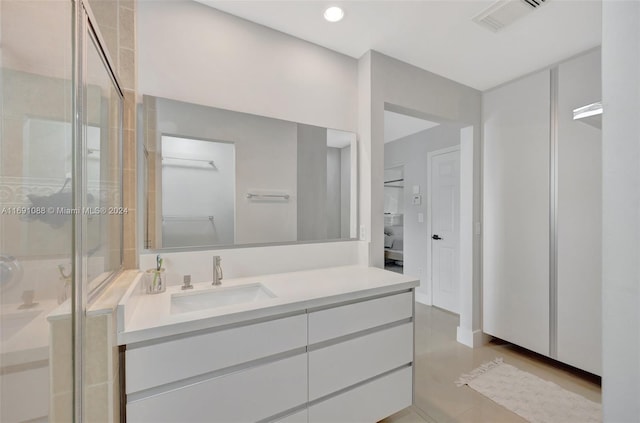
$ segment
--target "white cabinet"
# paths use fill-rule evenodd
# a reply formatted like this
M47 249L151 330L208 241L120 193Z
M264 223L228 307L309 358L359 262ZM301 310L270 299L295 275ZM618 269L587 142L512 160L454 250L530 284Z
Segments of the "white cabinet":
M332 422L369 423L378 421L398 411L410 406L412 402L412 367L406 367L357 387L332 398L309 407L309 423L328 423Z
M550 73L547 69L483 94L484 136L484 161L483 303L483 331L542 354L549 353L549 244L550 98Z
M234 422L253 422L268 418L278 413L307 403L307 358L306 353L285 359L193 383L129 402L127 406L127 422L169 423Z
M339 421L360 422L377 421L411 405L413 389L413 292L400 292L312 310L301 310L297 315L217 330L199 332L127 346L125 356L127 406L125 419L129 422L243 422L270 421L282 423L331 422Z
M313 344L331 339L365 330L388 323L410 318L413 312L413 297L411 292L393 295L313 312L309 313L309 343Z
M308 399L307 360L307 317L306 312L293 316L192 335L187 335L156 343L128 346L125 355L127 406L127 422L240 422L257 421L306 404Z
M288 415L277 420L273 423L308 423L308 411L306 408L301 411L296 412Z
M600 51L595 51L560 64L558 71L558 273L557 294L557 359L596 374L601 374L601 339L602 205L602 140L601 129L573 118L573 110L601 100L601 90Z
M483 96L484 141L483 242L483 331L489 334L596 374L600 374L601 348L601 214L602 205L601 132L598 127L573 118L573 110L600 100L600 51L593 51L562 63L556 67L527 76L487 92Z
M309 352L309 400L314 400L381 374L412 362L413 358L413 323L406 323L401 325L386 329L314 350Z
M412 370L414 349L413 292L397 294L313 312L309 313L309 400L312 404L309 409L309 422L375 422L411 405L413 388Z
M169 341L129 348L127 349L125 362L127 375L126 392L128 394L176 381L186 379L243 363L307 346L307 314L300 315L193 336L183 337Z

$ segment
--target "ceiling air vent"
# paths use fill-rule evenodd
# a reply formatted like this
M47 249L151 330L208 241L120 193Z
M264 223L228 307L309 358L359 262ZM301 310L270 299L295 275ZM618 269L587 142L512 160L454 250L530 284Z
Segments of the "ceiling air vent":
M499 0L473 18L474 22L494 32L498 31L531 12L545 3L545 0Z

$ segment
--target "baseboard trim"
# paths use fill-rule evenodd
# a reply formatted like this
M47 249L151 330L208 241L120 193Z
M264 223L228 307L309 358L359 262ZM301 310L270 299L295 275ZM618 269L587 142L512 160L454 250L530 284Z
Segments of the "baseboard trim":
M471 348L479 347L489 342L490 336L485 334L480 330L471 331L470 329L464 328L457 326L457 336L456 338L458 342Z

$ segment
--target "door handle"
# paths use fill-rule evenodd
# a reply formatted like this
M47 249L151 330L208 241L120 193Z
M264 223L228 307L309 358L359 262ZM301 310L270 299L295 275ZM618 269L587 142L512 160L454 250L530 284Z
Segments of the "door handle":
M439 235L435 234L432 237L433 240L440 240L442 239Z

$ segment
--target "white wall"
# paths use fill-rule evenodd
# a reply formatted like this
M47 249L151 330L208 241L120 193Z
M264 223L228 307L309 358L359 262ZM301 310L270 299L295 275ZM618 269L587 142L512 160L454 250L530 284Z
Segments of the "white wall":
M163 265L166 269L168 284L173 285L181 284L185 275L191 275L193 283L212 281L213 255L219 255L222 259L223 274L226 279L305 270L328 267L351 265L367 265L368 259L367 243L356 241L339 241L336 242L241 248L181 252L164 252L160 254L164 260ZM155 267L156 263L156 253L148 253L140 255L140 268L144 270Z
M236 214L236 243L241 244L253 243L297 241L297 162L296 158L297 144L297 127L296 123L162 99L157 99L157 116L158 134L172 134L187 137L231 142L235 145L237 165L235 175L236 196L235 200ZM247 192L263 192L287 193L292 196L288 201L270 202L249 201L246 197Z
M14 1L2 1L2 12L0 16L0 23L2 43L2 68L56 78L70 81L72 69L71 60L71 40L68 32L72 26L71 20L73 15L71 3L54 1L32 1L28 2Z
M459 325L457 329L457 341L471 347L481 345L485 340L479 322L473 313L480 313L479 301L482 296L482 287L480 283L474 283L474 239L477 235L475 230L473 202L474 201L473 190L476 183L474 176L474 140L473 135L474 129L471 125L460 130L460 240L459 244L460 250L459 270L460 314Z
M380 268L383 264L383 225L384 123L384 109L437 121L446 121L473 127L473 221L479 223L481 219L480 151L481 93L474 89L371 50L358 61L358 95L360 107L358 112L359 152L360 209L359 218L360 225L365 229L365 238L370 244L370 263ZM471 330L480 329L480 297L475 288L480 286L481 250L480 236L473 233L473 309L460 312L470 314Z
M272 117L329 128L341 129L355 132L357 128L357 60L257 24L232 16L196 2L167 0L163 1L141 1L137 2L138 36L138 89L140 93Z
M235 220L235 181L236 177L234 144L164 136L162 140L162 156L168 158L162 166L162 208L163 224L162 245L166 248L188 246L211 245L230 245L234 244ZM172 158L203 160L213 160L215 167L200 161L178 160ZM213 222L207 220L207 216L213 216Z
M146 94L318 126L357 132L358 90L358 61L354 59L271 29L227 14L195 2L185 1L141 1L137 3L138 79L138 93ZM315 254L333 254L333 243L316 244ZM254 257L247 251L247 258ZM239 255L245 249L237 249ZM356 210L352 207L352 218Z
M361 159L360 178L362 191L360 221L367 231L367 240L371 242L371 264L381 267L383 260L383 203L384 141L384 109L420 117L471 125L474 125L474 142L479 145L480 139L480 131L481 93L477 90L371 50L360 59L359 100L364 106L359 109L359 133L361 140ZM480 210L480 202L479 165L474 169L477 183L474 189L474 216L479 222ZM479 266L479 241L475 240L476 260ZM473 162L479 164L480 156L477 152Z
M404 210L404 274L413 276L420 279L421 283L416 292L422 294L423 300L430 303L431 296L427 265L427 246L429 241L427 231L427 205L426 190L428 177L427 170L427 153L441 149L458 145L460 141L460 131L459 127L448 125L439 125L439 126L384 144L384 164L385 168L404 166L404 190L397 190L403 193L402 201ZM421 205L412 205L413 186L418 186L423 197ZM424 222L418 222L418 213L423 213Z
M640 322L640 79L640 1L603 1L603 9L602 79L604 113L603 118L603 349L603 414L605 422L640 422Z
M375 183L384 184L384 169L377 178L372 171L373 167L371 160L374 147L371 136L373 123L372 108L372 51L368 51L358 62L358 142L357 146L358 166L358 238L368 243L370 265L371 263L371 239L370 235L372 228L372 188ZM380 153L383 148L382 141L375 149L380 159L380 167L384 167ZM379 261L378 266L382 266Z

